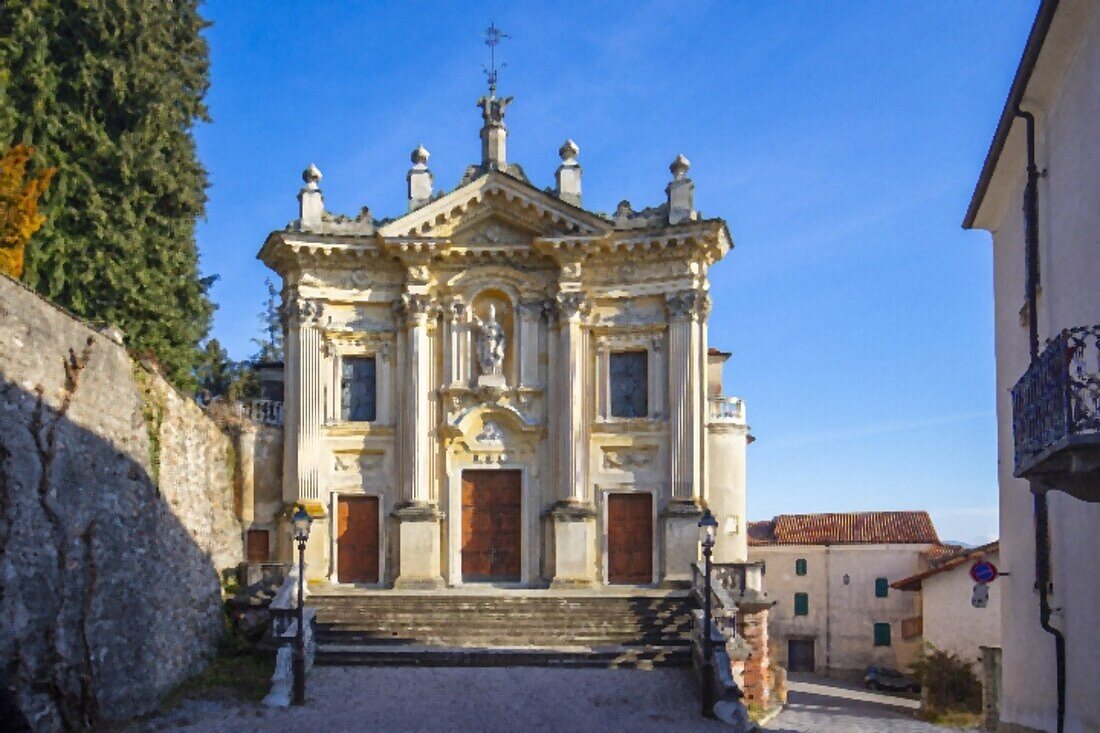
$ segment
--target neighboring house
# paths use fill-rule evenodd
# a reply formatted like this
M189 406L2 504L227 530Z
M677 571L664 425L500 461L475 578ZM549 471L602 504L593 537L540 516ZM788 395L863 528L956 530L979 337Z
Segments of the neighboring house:
M1000 578L987 585L988 595L982 608L972 604L975 582L969 574L974 562L987 561L1000 568L999 542L993 542L977 548L957 550L932 560L928 569L893 582L890 586L900 591L912 591L919 600L923 641L939 649L951 652L970 662L980 661L980 647L999 647L1001 643L1001 588L1008 578Z
M283 311L287 318L283 501L304 503L317 518L306 549L309 578L349 584L419 588L498 582L528 588L690 584L699 551L697 522L707 505L722 527L714 557L721 562L745 561L744 459L748 433L742 401L721 395L721 364L729 354L709 351L710 286L706 274L733 246L725 221L695 212L688 160L677 156L660 204L637 212L624 200L612 215L583 209L577 146L565 142L553 186L535 185L506 154L505 110L511 100L490 94L481 100L480 158L450 191L436 191L425 148L416 147L407 177L408 209L379 221L366 208L354 219L325 211L317 168L305 170L298 220L268 236L258 257L283 277ZM291 556L284 521L278 555Z
M964 220L964 227L992 233L1000 508L1000 549L1003 569L1010 573L1001 586L1003 666L1001 720L1003 729L1057 731L1061 699L1065 732L1100 731L1100 578L1096 568L1100 552L1100 239L1100 4L1092 0L1042 1Z
M872 664L904 669L914 658L920 646L919 635L912 632L920 611L916 596L889 588L890 580L918 572L927 566L923 554L941 545L928 512L919 511L785 515L749 524L749 560L765 562L764 586L769 598L776 603L768 615L772 657L791 672L812 671L846 674L859 672Z

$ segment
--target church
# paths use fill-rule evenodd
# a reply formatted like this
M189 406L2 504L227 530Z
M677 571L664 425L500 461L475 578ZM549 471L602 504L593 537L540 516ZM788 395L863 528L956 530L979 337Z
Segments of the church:
M684 587L699 556L697 522L707 506L719 520L717 562L745 562L745 448L750 439L742 401L722 394L722 367L729 354L709 346L708 324L712 302L707 271L733 246L726 222L697 213L687 158L673 159L663 204L637 210L624 200L612 214L584 209L578 145L565 141L553 186L539 188L507 154L506 111L513 98L497 96L493 84L481 100L480 158L450 191L437 191L425 147L413 149L407 178L408 211L378 221L366 207L354 218L326 211L317 167L304 171L297 221L269 235L257 256L281 277L285 337L283 503L305 505L315 519L306 553L308 579L347 587L424 589L487 585L519 588ZM283 561L292 556L285 519L276 538Z

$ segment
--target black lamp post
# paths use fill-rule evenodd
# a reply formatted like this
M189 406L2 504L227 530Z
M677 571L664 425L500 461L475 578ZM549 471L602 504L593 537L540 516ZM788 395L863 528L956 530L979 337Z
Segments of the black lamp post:
M293 659L293 695L292 704L297 705L305 705L305 653L304 630L304 553L310 530L312 519L303 506L300 506L292 518L294 538L297 544L298 553L297 616L297 626Z
M703 634L703 665L704 673L702 701L702 712L704 716L713 717L713 652L711 640L711 602L712 588L711 584L712 556L718 525L717 521L708 508L698 522L700 541L704 558L704 572L705 576Z

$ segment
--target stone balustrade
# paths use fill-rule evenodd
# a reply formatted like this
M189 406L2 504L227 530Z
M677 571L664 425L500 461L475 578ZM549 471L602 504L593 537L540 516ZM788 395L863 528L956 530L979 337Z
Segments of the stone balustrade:
M744 402L741 398L720 396L720 397L708 397L708 418L711 423L742 423L745 419Z

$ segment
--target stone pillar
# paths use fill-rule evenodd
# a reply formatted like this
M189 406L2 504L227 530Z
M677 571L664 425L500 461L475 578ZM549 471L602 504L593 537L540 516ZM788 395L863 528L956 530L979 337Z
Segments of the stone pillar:
M284 462L283 497L288 504L301 503L315 519L307 554L307 580L324 579L327 569L328 526L326 520L326 507L321 492L322 444L320 432L324 414L323 393L324 380L321 336L319 327L324 308L321 301L302 298L292 290L284 299L284 312L287 324L286 353L287 385L284 420Z
M322 178L322 172L312 163L302 174L303 181L307 184L300 191L298 195L299 205L299 229L307 231L320 229L323 221L324 206L323 197L319 184Z
M542 300L525 300L519 302L516 310L517 316L517 325L515 330L517 335L517 348L514 353L517 364L516 384L522 388L530 388L540 386L539 373L539 321L542 309Z
M748 648L748 656L743 661L743 679L742 690L745 694L744 705L766 709L770 706L772 685L769 652L767 624L769 611L765 609L751 611L739 610L737 614L737 630Z
M255 460L256 424L245 424L241 429L232 436L236 455L236 466L234 466L237 501L237 515L246 530L255 520Z
M429 318L434 309L430 298L427 294L405 293L398 311L404 316L406 385L402 410L406 446L403 471L405 502L393 512L399 521L399 568L394 587L407 588L438 587L442 585L441 568L440 516L437 504L432 500L431 479L434 454L430 439L431 360L432 356L429 334Z
M664 581L667 585L680 586L691 583L691 563L698 560L698 520L701 515L701 449L702 417L700 413L701 392L699 382L703 360L699 352L702 346L699 324L704 294L694 289L666 295L669 320L669 383L668 394L669 416L669 448L671 498L663 513L665 534Z
M562 368L559 373L558 404L550 408L558 414L558 476L561 498L552 513L554 524L555 571L552 587L590 586L596 583L596 516L587 480L588 434L586 422L587 336L583 321L590 307L582 292L560 292L557 301L560 320L557 356Z

